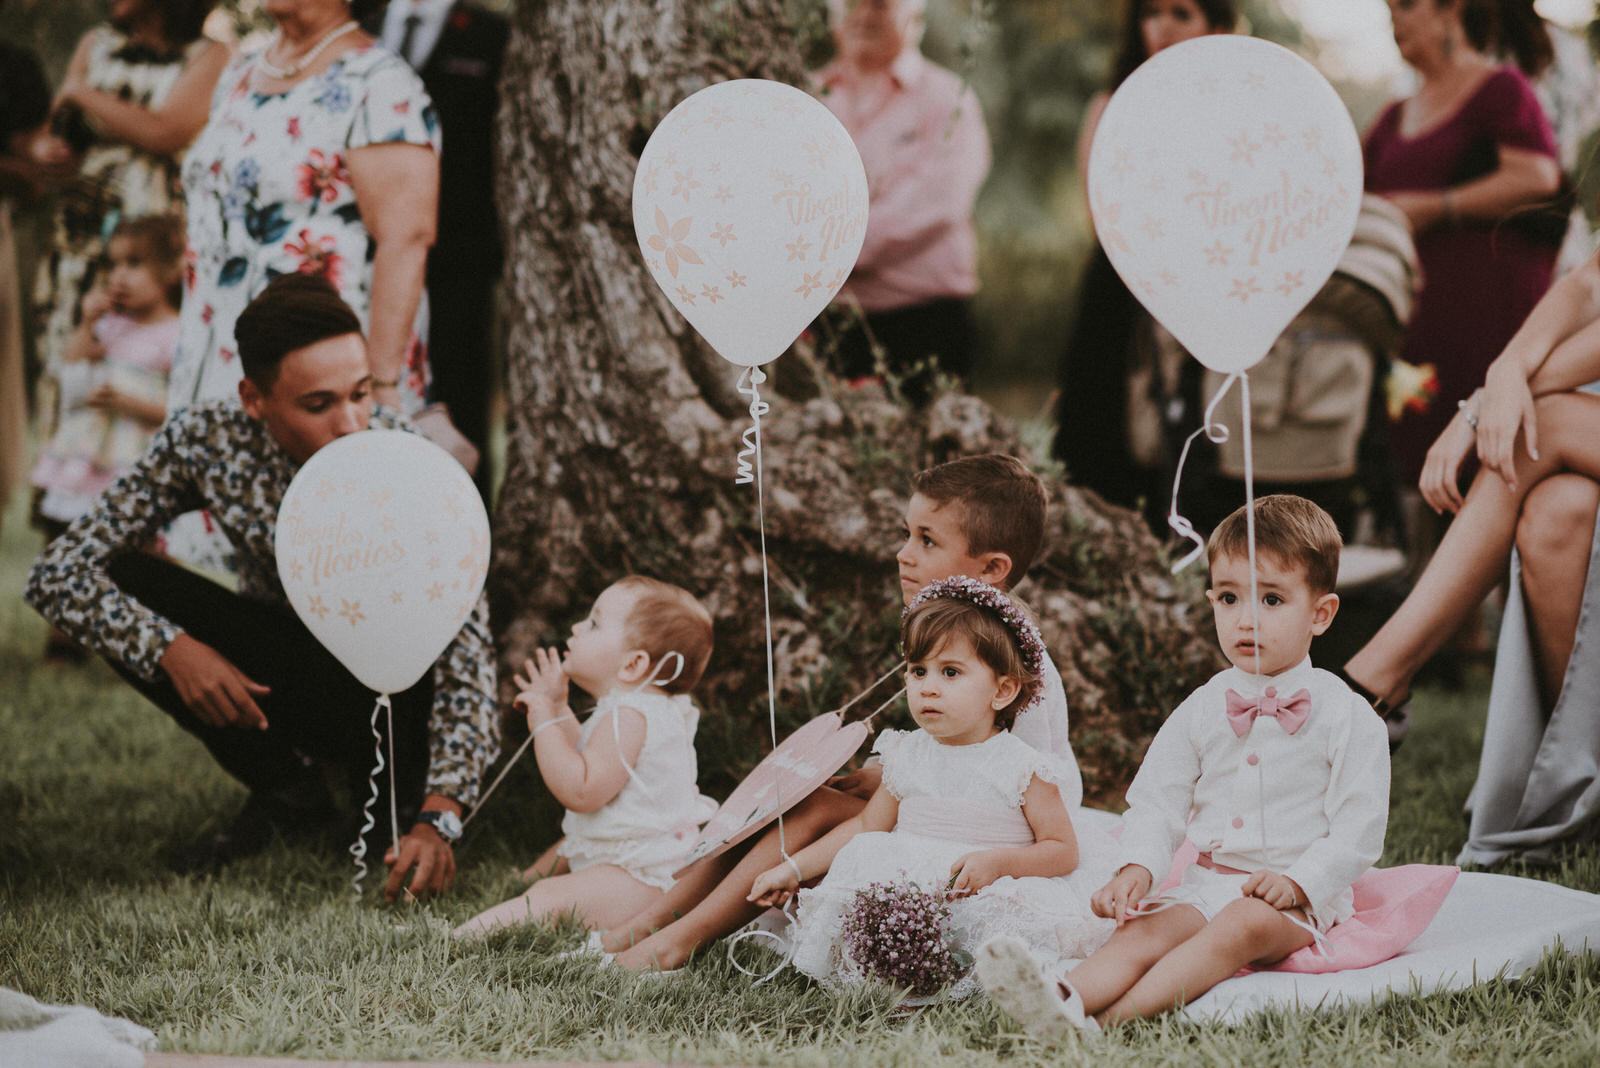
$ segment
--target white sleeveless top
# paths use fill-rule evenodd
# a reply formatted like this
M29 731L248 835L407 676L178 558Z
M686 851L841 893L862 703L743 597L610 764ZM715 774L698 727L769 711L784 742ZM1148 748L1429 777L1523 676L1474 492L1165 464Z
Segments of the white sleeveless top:
M697 758L693 743L699 713L688 695L671 696L620 690L605 695L581 727L579 749L586 749L596 730L613 731L619 709L633 709L644 717L646 728L645 740L623 790L607 804L593 813L567 812L562 823L564 838L559 851L575 872L597 864L615 864L646 884L666 889L696 840L700 826L717 810L715 801L697 792Z

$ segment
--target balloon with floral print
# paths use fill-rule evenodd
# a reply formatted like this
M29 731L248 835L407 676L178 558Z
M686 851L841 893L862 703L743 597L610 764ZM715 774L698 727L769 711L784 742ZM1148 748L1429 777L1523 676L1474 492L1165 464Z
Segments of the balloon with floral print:
M1095 134L1088 173L1090 204L1099 242L1123 280L1148 311L1206 366L1224 373L1246 370L1264 357L1277 337L1327 281L1353 234L1363 189L1362 150L1349 114L1331 85L1311 64L1279 45L1242 35L1210 35L1165 48L1129 75L1108 103Z
M824 106L804 92L779 82L748 79L719 83L698 91L675 107L656 128L639 160L633 188L633 216L639 243L650 273L672 304L721 356L738 366L759 366L781 355L843 285L859 254L867 221L867 183L860 157L847 132Z
M482 501L466 471L450 454L417 434L394 430L368 430L340 438L316 452L293 478L280 505L275 541L279 576L291 606L317 639L361 682L381 694L397 693L416 683L444 651L474 609L483 585L489 557L489 526Z

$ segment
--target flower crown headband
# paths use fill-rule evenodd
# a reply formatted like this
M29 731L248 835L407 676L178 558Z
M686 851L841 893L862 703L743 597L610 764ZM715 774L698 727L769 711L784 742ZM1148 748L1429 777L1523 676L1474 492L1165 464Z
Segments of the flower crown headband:
M995 613L1010 632L1017 645L1025 665L1034 681L1024 683L1025 702L1018 708L1019 714L1033 707L1041 699L1046 652L1042 636L1036 625L1012 599L996 587L967 576L954 576L929 582L913 599L903 612L902 619L915 609L932 600L944 598L964 601Z

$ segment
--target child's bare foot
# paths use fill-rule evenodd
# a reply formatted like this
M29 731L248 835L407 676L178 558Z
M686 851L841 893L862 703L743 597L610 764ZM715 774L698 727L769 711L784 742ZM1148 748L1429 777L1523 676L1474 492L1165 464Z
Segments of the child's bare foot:
M1031 1034L1057 1045L1075 1041L1083 1031L1099 1031L1098 1022L1086 1017L1082 1000L1067 987L1068 997L1062 998L1062 985L1045 976L1024 943L1014 938L1000 937L984 943L977 952L976 968L981 985L998 1007L1011 1016Z
M646 970L673 971L684 965L692 954L693 947L684 948L675 944L674 940L663 933L657 933L616 954L614 958L616 965L627 970L639 971Z

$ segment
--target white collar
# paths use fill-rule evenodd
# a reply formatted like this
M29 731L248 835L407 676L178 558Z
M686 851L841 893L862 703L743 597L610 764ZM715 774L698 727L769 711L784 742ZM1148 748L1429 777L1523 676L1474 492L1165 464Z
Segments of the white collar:
M1227 687L1245 697L1254 698L1262 696L1269 687L1274 689L1278 695L1287 697L1303 688L1309 688L1314 678L1315 670L1308 655L1295 666L1273 676L1260 676L1233 666L1223 673Z

